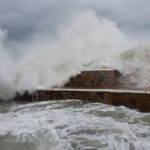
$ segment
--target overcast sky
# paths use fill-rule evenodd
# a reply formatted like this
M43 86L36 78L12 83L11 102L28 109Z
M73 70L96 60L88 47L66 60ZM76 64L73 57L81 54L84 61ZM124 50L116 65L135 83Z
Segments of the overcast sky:
M130 36L137 38L145 38L150 37L150 0L91 0L35 0L0 0L0 29L6 29L8 33L8 39L14 41L26 40L27 39L36 33L48 34L52 36L57 35L58 27L62 24L68 22L75 16L81 12L86 11L90 9L96 11L98 16L105 17L116 22L119 28L124 32Z

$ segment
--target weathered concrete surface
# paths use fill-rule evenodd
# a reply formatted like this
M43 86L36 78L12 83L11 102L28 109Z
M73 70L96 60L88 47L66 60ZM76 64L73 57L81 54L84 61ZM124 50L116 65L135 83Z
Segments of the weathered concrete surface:
M91 71L83 71L75 77L71 77L69 82L65 84L65 86L63 87L70 88L108 88L116 86L116 81L117 77L119 74L119 72L115 70L95 70Z

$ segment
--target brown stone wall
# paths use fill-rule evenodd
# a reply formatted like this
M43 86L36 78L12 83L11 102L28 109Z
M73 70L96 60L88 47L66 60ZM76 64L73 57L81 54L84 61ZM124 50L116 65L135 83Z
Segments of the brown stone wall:
M17 101L32 101L32 95L34 94L26 92L22 95L21 95L17 93L16 94L16 95L13 99Z
M107 92L106 94L105 92L105 98L103 102L103 103L112 105L117 106L121 106L121 105L132 109L136 109L142 112L150 112L150 94L146 94L130 93L111 93Z
M122 93L108 92L102 91L104 92L96 92L98 91L93 92L89 91L90 92L84 91L63 91L43 90L39 90L35 92L30 94L26 92L22 95L17 94L15 98L14 97L15 100L34 101L56 100L74 99L87 100L85 101L99 102L112 105L118 106L122 105L133 109L137 109L144 112L150 112L150 94L127 93ZM101 70L99 71L84 71L80 74L75 77L72 77L68 83L63 87L68 88L75 88L79 89L82 88L86 89L87 88L92 89L96 88L100 89L105 88L114 88L121 89L121 87L117 87L116 85L117 77L119 74L116 70ZM128 88L130 87L126 88L124 89L130 89Z
M35 101L55 100L62 100L73 99L77 99L89 101L94 102L99 102L116 106L120 106L121 105L144 112L150 112L150 94L146 94L128 93L118 93L112 92L114 93L108 92L94 92L76 91L37 91L31 95L26 93L25 94L21 96L17 95L16 100Z
M98 70L96 71L83 71L78 75L76 77L72 77L68 83L66 83L64 87L67 88L107 88L114 87L116 84L116 80L118 72L115 70Z

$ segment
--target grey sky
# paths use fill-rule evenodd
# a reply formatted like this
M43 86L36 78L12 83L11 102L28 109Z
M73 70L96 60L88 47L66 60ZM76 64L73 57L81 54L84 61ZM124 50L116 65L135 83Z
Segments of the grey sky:
M116 22L119 28L130 36L137 38L142 38L149 37L150 31L150 0L143 0L145 1L139 0L35 0L0 0L0 28L8 30L8 39L14 41L26 40L34 34L39 32L45 35L48 34L53 36L58 34L57 33L58 26L71 20L75 16L82 11L87 11L85 10L91 9L97 12L97 15L100 15Z

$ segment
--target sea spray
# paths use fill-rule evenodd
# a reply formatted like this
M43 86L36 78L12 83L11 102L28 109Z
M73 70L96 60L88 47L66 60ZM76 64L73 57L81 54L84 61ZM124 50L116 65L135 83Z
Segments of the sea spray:
M47 39L40 42L39 39L34 37L34 39L22 46L22 49L27 52L21 57L14 61L12 57L5 61L0 60L0 61L4 62L2 66L6 69L6 76L2 77L0 86L1 92L0 97L3 99L7 99L13 97L15 94L15 92L22 92L26 90L32 91L38 88L42 88L49 89L54 86L59 86L64 84L69 78L69 77L78 73L83 69L85 65L91 62L97 61L105 63L109 62L109 66L105 67L114 67L112 62L114 62L115 58L123 51L127 49L131 46L127 40L125 36L117 27L115 23L104 18L97 18L95 11L89 11L80 14L73 19L70 23L62 25L59 29L60 30L59 37L56 41L51 42ZM104 67L100 63L99 68ZM2 68L0 71L4 74ZM10 61L9 65L6 64ZM6 57L8 55L5 53ZM90 69L90 65L88 68Z
M150 86L150 45L149 43L145 43L128 50L122 53L121 54L119 58L120 65L118 69L119 69L122 74L121 80L124 84L128 85L145 86Z

